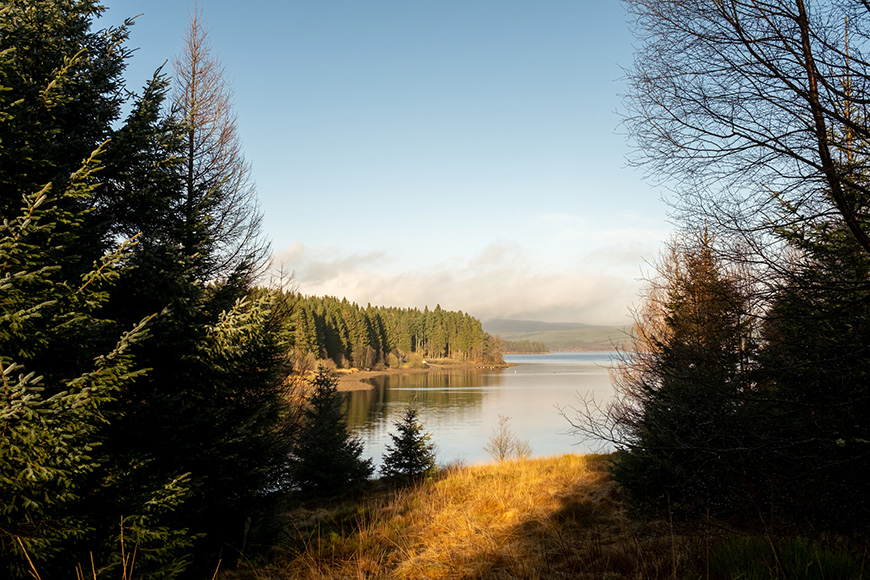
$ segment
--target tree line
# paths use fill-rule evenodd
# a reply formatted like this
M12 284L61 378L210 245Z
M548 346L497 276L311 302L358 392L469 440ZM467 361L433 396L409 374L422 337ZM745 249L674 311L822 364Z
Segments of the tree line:
M397 367L403 364L422 364L424 359L449 359L463 361L502 363L500 344L482 329L480 321L462 311L445 311L438 304L433 310L410 308L360 306L345 299L309 296L296 298L294 319L294 350L298 368L312 368L320 361L329 360L339 367L350 366L363 369Z
M865 475L870 467L870 243L870 208L868 95L870 67L866 52L870 19L868 3L784 0L762 3L731 0L710 3L627 0L641 48L630 72L627 124L638 145L636 161L650 169L676 192L674 217L681 227L656 265L635 320L632 343L615 370L617 398L604 407L587 400L574 420L580 432L611 441L617 447L612 473L637 510L649 514L773 532L866 532L870 517L870 486Z

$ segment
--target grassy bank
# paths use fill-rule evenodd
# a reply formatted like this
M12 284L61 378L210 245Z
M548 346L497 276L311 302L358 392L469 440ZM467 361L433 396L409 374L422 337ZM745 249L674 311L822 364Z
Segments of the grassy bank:
M616 492L603 470L604 457L568 455L560 458L527 460L444 470L438 479L410 489L373 491L360 501L300 507L287 514L290 526L287 544L274 562L239 574L262 579L319 578L576 578L583 569L593 574L603 566L621 568L637 558L633 548L631 557L620 556L611 544L621 541L614 532L626 525Z
M813 544L788 544L790 552L807 552L795 565L803 571L799 574L777 569L777 557L787 551L785 547L768 557L769 566L760 555L772 544L766 539L731 538L706 532L678 533L666 522L638 523L627 518L620 495L606 474L606 456L570 456L514 461L490 465L447 469L434 481L412 488L397 490L377 488L358 498L295 507L288 514L287 538L268 561L250 562L248 567L226 574L226 578L266 580L364 578L572 579L631 578L862 578L861 567L853 557L843 555L845 563L824 564L837 575L808 573L815 564L840 553L820 550ZM753 563L762 575L744 575Z

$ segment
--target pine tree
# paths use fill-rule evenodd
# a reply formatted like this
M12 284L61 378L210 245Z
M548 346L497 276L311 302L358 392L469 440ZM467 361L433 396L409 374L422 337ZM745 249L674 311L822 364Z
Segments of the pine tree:
M431 433L425 431L423 426L418 420L419 410L410 402L402 418L394 423L399 434L390 433L393 445L388 445L383 456L383 463L381 470L382 476L402 482L418 481L430 478L436 473L437 469L435 445L431 441Z
M373 470L371 459L362 459L363 445L358 438L349 433L346 420L342 410L342 399L336 388L337 381L321 366L312 382L313 390L307 400L303 414L302 423L292 454L291 476L296 486L303 492L328 495L359 487L365 483Z

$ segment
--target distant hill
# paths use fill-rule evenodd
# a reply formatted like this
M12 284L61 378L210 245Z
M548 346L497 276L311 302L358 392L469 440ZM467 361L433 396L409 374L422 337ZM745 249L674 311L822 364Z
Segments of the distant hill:
M498 336L507 341L516 341L525 340L545 343L550 351L611 351L617 346L624 346L628 339L629 326L600 326L577 323L552 323L537 321L528 321L495 319L482 322L484 331Z

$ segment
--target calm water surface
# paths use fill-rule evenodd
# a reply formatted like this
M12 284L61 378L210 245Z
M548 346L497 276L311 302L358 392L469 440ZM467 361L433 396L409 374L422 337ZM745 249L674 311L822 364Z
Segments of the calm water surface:
M612 353L555 353L541 355L507 355L504 360L517 365L506 369L466 369L422 374L394 375L372 379L375 389L348 393L349 426L365 443L365 456L373 458L377 467L387 444L392 443L388 433L396 431L393 423L401 417L409 401L416 399L420 414L437 447L439 465L460 461L470 464L491 461L490 457L483 449L497 424L499 415L510 416L512 431L520 438L529 441L534 457L600 450L600 446L584 443L575 435L569 435L570 426L558 409L578 404L578 398L593 395L598 402L610 398L612 391L607 369L611 362Z

